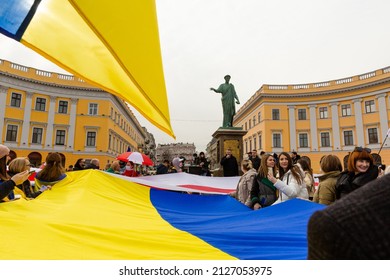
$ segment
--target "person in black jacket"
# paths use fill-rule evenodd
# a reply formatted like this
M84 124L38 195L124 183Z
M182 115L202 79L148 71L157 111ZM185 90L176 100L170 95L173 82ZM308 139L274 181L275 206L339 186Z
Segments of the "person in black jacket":
M257 153L257 150L255 149L253 149L251 154L249 158L251 160L253 168L254 168L257 172L259 168L261 163L261 160Z
M169 170L170 162L170 161L166 159L162 162L164 163L161 163L157 166L156 170L156 174L167 174Z
M251 200L253 209L256 210L272 205L276 201L278 197L276 188L272 182L267 178L267 173L272 173L272 177L278 177L277 170L274 158L272 154L264 154L261 159L261 164L258 170L258 173L254 181L251 192Z
M369 182L377 178L378 176L378 168L374 164L372 155L370 154L371 150L367 148L356 147L349 156L348 161L347 170L342 172L336 183L335 190L336 188L336 199L339 199L352 192Z
M390 222L389 208L390 194L390 173L378 179L375 179L361 187L329 206L323 210L315 212L309 219L307 235L308 239L308 259L341 260L390 260L390 232L389 228Z
M238 165L236 158L232 155L232 152L230 148L229 147L226 151L226 155L221 159L220 163L223 168L223 171L224 177L228 177L239 176Z

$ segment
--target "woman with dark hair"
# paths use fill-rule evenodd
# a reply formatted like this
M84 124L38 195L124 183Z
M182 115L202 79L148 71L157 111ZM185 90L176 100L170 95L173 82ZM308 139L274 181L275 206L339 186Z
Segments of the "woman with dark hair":
M374 165L373 158L371 154L371 149L368 148L356 147L350 154L348 159L347 170L343 171L337 181L336 186L336 199L339 199L350 193L378 177L378 168Z
M313 201L322 204L329 205L333 203L336 199L335 187L337 180L340 175L342 171L342 165L340 159L335 155L329 154L331 155L326 155L321 158L320 165L321 170L322 174L318 177L319 181L318 188L313 197Z
M79 158L76 162L73 168L73 171L82 170L86 169L85 168L85 159L81 158Z
M66 177L65 170L63 166L62 165L62 161L61 157L59 153L50 153L46 158L46 165L43 170L37 173L36 177L35 178L35 183L36 187L40 188L43 185L53 185Z
M278 173L274 157L272 154L265 154L261 157L260 166L258 170L258 173L254 181L251 193L251 200L253 209L256 210L272 205L276 201L278 197L276 188L273 184L267 177L267 173L272 173L274 177L278 178Z
M308 193L304 181L304 173L299 166L293 164L290 154L286 152L282 152L279 156L279 175L280 179L276 179L272 174L268 173L267 177L279 191L279 195L278 200L274 203L279 203L294 198L301 198L308 199Z

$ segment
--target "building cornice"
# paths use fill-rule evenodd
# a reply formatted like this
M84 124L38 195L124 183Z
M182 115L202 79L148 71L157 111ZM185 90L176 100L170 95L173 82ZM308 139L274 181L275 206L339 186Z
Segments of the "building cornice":
M290 101L294 99L306 99L309 97L327 97L327 99L335 100L333 95L338 95L345 92L350 92L368 88L383 84L389 84L389 89L375 91L377 95L390 91L390 66L379 70L348 78L338 80L302 85L264 85L239 109L234 118L235 120L240 118L255 108L262 100L267 99L267 101L289 99ZM358 96L367 96L367 94L362 94ZM349 98L345 97L344 100ZM338 100L342 100L339 97Z

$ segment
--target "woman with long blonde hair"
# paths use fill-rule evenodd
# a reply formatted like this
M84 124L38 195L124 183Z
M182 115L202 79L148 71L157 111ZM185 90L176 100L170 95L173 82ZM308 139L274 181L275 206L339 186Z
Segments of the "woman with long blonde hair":
M235 192L231 193L231 196L236 198L239 201L249 207L251 207L250 195L251 193L252 187L256 174L256 170L253 168L252 163L250 160L243 160L241 163L241 169L243 173L237 185L237 187Z

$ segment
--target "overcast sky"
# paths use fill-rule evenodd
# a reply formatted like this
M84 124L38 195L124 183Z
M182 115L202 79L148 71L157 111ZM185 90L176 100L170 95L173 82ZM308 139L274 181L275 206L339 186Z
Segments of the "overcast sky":
M222 124L223 115L220 94L209 90L210 87L217 87L224 82L223 77L229 74L242 104L237 105L237 110L264 84L295 84L319 82L353 76L390 66L390 23L389 19L390 1L382 0L361 1L357 0L298 0L294 1L282 0L156 0L165 78L170 108L171 123L177 139L175 140L156 128L135 112L141 124L154 134L157 143L165 144L177 142L194 143L198 152L205 151L207 143L211 140L211 136ZM28 66L52 71L61 72L57 67L20 44L0 35L0 58Z

